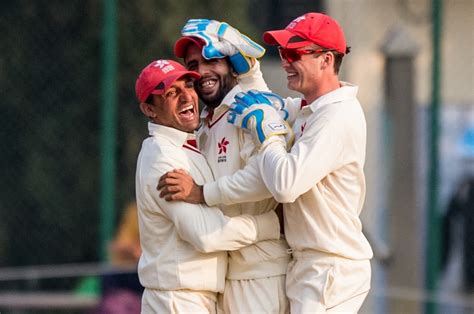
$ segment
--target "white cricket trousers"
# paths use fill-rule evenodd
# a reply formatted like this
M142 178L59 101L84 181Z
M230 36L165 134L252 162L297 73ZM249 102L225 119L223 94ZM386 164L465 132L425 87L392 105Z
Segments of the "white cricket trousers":
M370 288L371 272L370 260L352 260L315 251L295 251L293 254L293 259L288 266L286 282L286 290L289 301L292 314L309 313L357 313L361 306Z
M165 290L145 289L142 298L141 314L155 314L159 313L170 314L175 314L179 313L186 314L190 313L209 314L217 314L217 298L216 293L205 291L180 290L174 291Z
M289 313L289 303L285 291L285 274L280 276L268 277L256 279L242 280L226 280L226 284L224 294L219 296L219 306L220 310L227 314L238 314L242 313L263 314L285 314Z

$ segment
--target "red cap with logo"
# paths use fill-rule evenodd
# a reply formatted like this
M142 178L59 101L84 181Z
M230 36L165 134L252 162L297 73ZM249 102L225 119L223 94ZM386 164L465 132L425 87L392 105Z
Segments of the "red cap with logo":
M135 89L137 97L140 102L145 102L150 95L158 95L162 94L178 79L184 76L188 75L199 80L200 74L193 71L188 71L184 66L177 62L172 60L155 60L144 68L137 79Z
M202 39L195 37L187 36L183 36L176 41L174 47L174 54L177 56L175 57L184 58L189 45L192 44L196 45L200 49L202 50L203 46L204 48L205 43Z
M342 29L336 20L324 14L310 12L312 13L307 13L295 19L283 30L276 30L264 32L263 39L267 44L274 45L279 45L285 48L298 48L313 44L317 44L323 48L329 49L333 49L343 54L348 53L345 37Z

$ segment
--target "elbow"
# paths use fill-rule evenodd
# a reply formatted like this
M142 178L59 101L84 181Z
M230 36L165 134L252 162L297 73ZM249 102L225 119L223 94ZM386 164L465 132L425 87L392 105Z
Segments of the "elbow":
M276 189L273 193L273 195L276 201L280 203L293 203L299 195L297 195L293 189L289 188L283 188L281 189Z
M211 253L217 251L215 243L209 236L200 236L195 239L194 244L195 249L202 253Z

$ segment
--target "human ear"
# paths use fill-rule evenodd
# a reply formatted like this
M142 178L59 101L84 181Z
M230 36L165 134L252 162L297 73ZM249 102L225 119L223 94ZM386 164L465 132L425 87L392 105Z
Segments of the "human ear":
M142 102L141 104L140 102L140 109L144 115L150 118L154 118L156 117L156 113L151 109L151 105L147 103Z
M334 63L334 55L331 53L325 53L324 57L324 61L325 65L330 66Z

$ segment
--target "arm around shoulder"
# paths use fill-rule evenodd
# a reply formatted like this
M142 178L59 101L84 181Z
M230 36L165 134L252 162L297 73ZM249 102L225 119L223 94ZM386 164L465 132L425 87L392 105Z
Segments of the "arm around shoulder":
M260 62L256 58L252 58L252 62L254 63L251 68L247 73L241 74L237 77L238 83L243 91L247 91L252 89L256 90L265 91L270 91L263 77L260 67Z
M168 219L172 221L181 239L190 243L197 250L204 253L219 251L236 250L265 239L270 239L278 238L279 234L279 226L272 226L276 218L269 215L255 216L246 215L234 217L228 217L224 215L220 209L202 204L194 204L177 201L167 201L159 196L159 192L150 186L154 201Z

